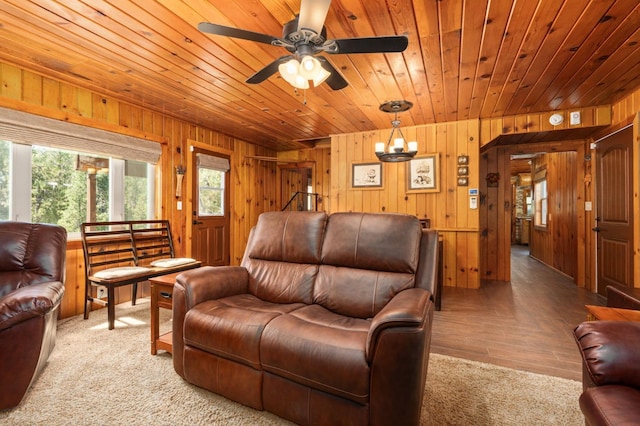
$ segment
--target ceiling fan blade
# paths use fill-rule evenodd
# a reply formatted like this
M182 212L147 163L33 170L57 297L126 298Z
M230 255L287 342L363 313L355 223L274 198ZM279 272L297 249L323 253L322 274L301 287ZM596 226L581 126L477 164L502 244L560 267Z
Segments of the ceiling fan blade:
M269 64L254 74L246 80L247 83L252 84L258 84L266 80L272 75L277 72L280 64L285 62L294 56L291 55L287 55L279 58Z
M376 37L356 38L329 40L326 52L332 54L376 53L399 52L404 51L408 45L408 37L403 36L386 36ZM335 42L335 46L331 45Z
M298 21L298 31L305 29L313 30L317 34L321 34L331 1L332 0L302 0Z
M327 59L321 56L315 57L321 62L322 68L331 73L331 74L325 81L331 88L333 90L339 90L344 88L349 84L344 78Z
M281 40L279 38L265 34L220 25L206 22L202 22L198 24L198 29L203 32L212 34L248 40L267 44L271 44L275 41Z

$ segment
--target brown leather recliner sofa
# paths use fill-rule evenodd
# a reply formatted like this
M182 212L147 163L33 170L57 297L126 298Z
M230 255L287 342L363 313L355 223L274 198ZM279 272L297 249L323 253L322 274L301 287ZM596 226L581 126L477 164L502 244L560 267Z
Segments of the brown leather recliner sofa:
M173 293L173 358L175 371L189 382L256 409L268 411L299 424L410 425L419 423L428 363L436 283L437 249L437 230L423 230L417 218L407 215L389 214L296 212L263 213L250 234L241 266L205 267L179 274Z
M66 229L55 225L2 221L0 227L0 410L17 406L22 400L31 384L43 368L55 344L58 310L64 291L64 279L66 255Z
M573 331L583 360L583 386L584 390L579 399L580 407L585 417L586 424L590 426L603 425L637 425L640 421L640 323L621 321L594 321L582 323Z

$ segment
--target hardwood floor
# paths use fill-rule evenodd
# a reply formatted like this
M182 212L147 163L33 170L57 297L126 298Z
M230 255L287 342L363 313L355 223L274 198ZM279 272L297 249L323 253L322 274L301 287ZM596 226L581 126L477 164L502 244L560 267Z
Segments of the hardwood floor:
M585 304L605 305L606 301L604 297L576 287L572 280L529 256L528 246L513 246L512 251L512 279L511 283L499 282L483 282L481 289L467 289L444 287L441 311L435 311L431 348L431 352L503 366L515 369L577 380L581 380L581 362L572 333L573 328L586 319Z

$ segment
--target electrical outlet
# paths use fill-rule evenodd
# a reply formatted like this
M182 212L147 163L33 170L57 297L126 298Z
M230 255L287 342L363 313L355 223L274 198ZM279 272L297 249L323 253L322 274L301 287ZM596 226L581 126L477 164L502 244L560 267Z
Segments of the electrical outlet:
M99 286L97 287L96 298L98 299L102 299L107 298L107 288L103 286Z

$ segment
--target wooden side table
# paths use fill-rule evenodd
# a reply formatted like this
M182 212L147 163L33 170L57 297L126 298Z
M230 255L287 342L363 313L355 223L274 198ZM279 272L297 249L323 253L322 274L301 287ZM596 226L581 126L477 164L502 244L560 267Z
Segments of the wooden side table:
M607 307L592 305L585 305L587 312L587 317L588 321L601 320L628 321L640 321L640 311L619 308Z
M151 354L156 355L158 350L164 350L172 354L172 332L170 331L160 335L159 328L159 308L172 309L172 293L176 277L182 272L178 272L156 277L150 279L151 303L150 302L151 310Z

